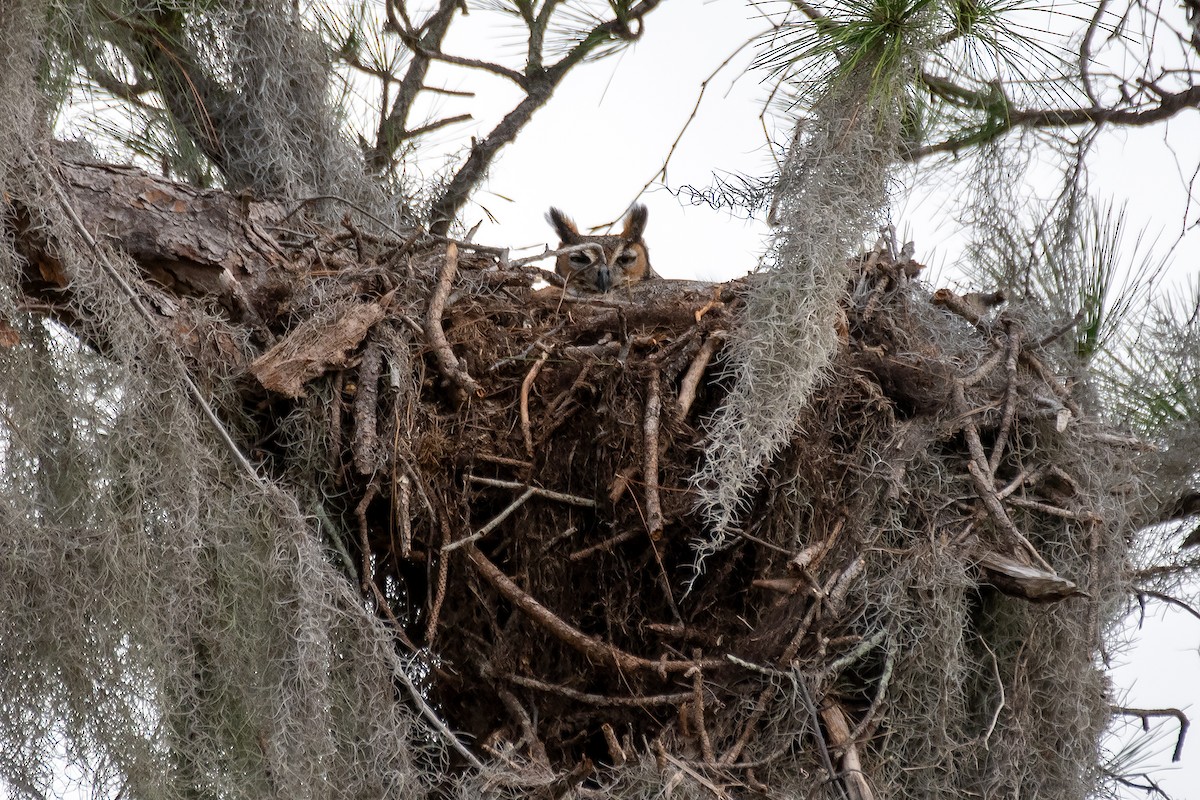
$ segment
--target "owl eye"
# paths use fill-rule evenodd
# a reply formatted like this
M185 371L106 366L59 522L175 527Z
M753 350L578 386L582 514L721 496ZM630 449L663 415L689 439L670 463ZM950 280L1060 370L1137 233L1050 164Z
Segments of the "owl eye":
M630 252L625 252L617 259L617 263L621 266L627 266L632 264L637 258L637 254Z
M569 261L572 266L581 267L587 266L591 261L590 257L586 254L582 252L576 252L569 255Z

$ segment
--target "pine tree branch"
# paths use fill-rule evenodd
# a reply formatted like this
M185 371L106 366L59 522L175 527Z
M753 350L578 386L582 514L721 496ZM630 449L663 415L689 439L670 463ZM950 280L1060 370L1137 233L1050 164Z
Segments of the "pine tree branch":
M502 148L513 141L529 122L535 112L544 105L569 71L602 45L612 41L633 41L640 37L644 17L660 4L663 0L642 0L626 14L617 16L593 28L560 60L545 70L540 69L544 29L549 20L549 16L539 15L531 29L528 62L524 76L526 96L487 136L473 144L466 160L431 207L431 234L445 237L455 218ZM636 30L630 25L637 22Z
M374 172L383 172L391 162L400 146L415 134L407 130L407 124L417 97L423 89L433 54L438 52L459 6L459 0L440 0L437 8L420 29L414 30L410 27L401 27L393 12L393 5L390 1L386 3L389 16L389 27L397 33L413 53L408 69L400 82L398 92L390 110L381 120L376 133L376 140L368 156L368 165Z

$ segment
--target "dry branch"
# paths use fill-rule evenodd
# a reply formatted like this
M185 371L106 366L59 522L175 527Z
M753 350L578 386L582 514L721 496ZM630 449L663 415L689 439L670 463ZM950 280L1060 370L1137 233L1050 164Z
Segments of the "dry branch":
M463 550L485 580L528 615L531 619L565 643L596 662L608 664L624 672L634 672L644 670L662 674L673 673L684 673L699 666L718 667L725 666L723 661L677 661L664 659L656 661L629 654L595 637L587 635L565 622L530 595L522 590L472 544L466 544Z
M647 396L644 414L643 433L643 476L645 483L645 503L646 527L652 541L656 541L663 535L663 517L659 492L659 443L658 434L661 405L660 390L661 381L658 371L654 369L647 380Z
M429 345L434 352L443 375L467 397L477 396L482 393L480 386L464 369L455 355L447 339L442 326L442 315L458 268L458 247L452 242L446 246L444 266L441 271L424 320L424 329Z

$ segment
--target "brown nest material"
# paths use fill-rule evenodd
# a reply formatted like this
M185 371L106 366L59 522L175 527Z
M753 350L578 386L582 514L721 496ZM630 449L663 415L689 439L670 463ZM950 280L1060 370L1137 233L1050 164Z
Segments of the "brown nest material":
M357 265L331 275L338 291L306 285L287 302L321 311L299 320L251 369L266 387L287 394L315 393L329 445L327 467L318 474L327 509L351 535L334 545L404 646L427 657L426 693L444 719L478 751L520 770L579 784L600 765L619 765L648 752L665 768L719 790L737 784L768 789L774 763L785 759L819 782L835 775L852 796L872 797L871 785L921 787L921 781L879 774L877 744L887 741L905 757L937 757L995 738L1006 686L1032 682L1010 640L1045 622L1045 613L998 622L1031 601L1062 601L1064 619L1084 619L1066 661L1091 699L1079 737L1095 737L1103 719L1102 686L1089 666L1121 556L1097 555L1106 536L1096 492L1062 454L1096 447L1067 386L1046 363L1046 345L993 307L1002 297L928 294L911 280L916 268L877 251L862 260L838 326L843 344L829 380L800 421L793 445L768 467L740 540L696 569L696 544L704 535L689 483L704 449L704 421L724 397L721 351L753 278L722 285L661 281L620 296L572 297L555 286L533 288L546 273L512 265L504 253L473 253L451 246L391 256L389 269ZM931 701L956 715L944 743L909 753L894 726ZM921 684L943 647L969 648L955 693L991 697L986 710ZM956 766L960 786L987 771L976 753ZM922 639L922 624L939 634L900 653L906 635ZM913 623L921 608L944 621ZM930 596L897 602L905 591ZM1031 745L1023 730L1012 746Z

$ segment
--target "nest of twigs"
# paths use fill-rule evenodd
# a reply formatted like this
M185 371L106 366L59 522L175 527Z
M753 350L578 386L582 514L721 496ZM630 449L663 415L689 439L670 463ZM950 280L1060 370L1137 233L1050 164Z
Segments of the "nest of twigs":
M931 295L914 279L920 265L893 259L882 246L861 260L837 325L842 345L827 382L799 421L793 444L768 466L739 540L698 567L695 543L705 535L689 484L705 449L705 419L723 400L722 349L754 278L718 285L657 280L622 294L578 297L544 281L548 274L485 248L366 247L358 233L338 239L346 251L252 298L275 343L250 369L269 391L260 422L293 433L261 440L259 453L293 475L301 464L316 483L331 524L330 555L361 584L366 599L393 627L399 647L426 658L423 692L433 710L480 756L557 793L599 787L637 760L705 794L742 786L769 793L806 786L820 794L937 796L975 787L1081 795L1095 778L1095 745L1108 713L1094 657L1110 615L1124 552L1115 486L1122 477L1105 454L1118 445L1088 424L1053 364L1054 332L1029 331L992 296ZM302 457L295 442L318 443Z

